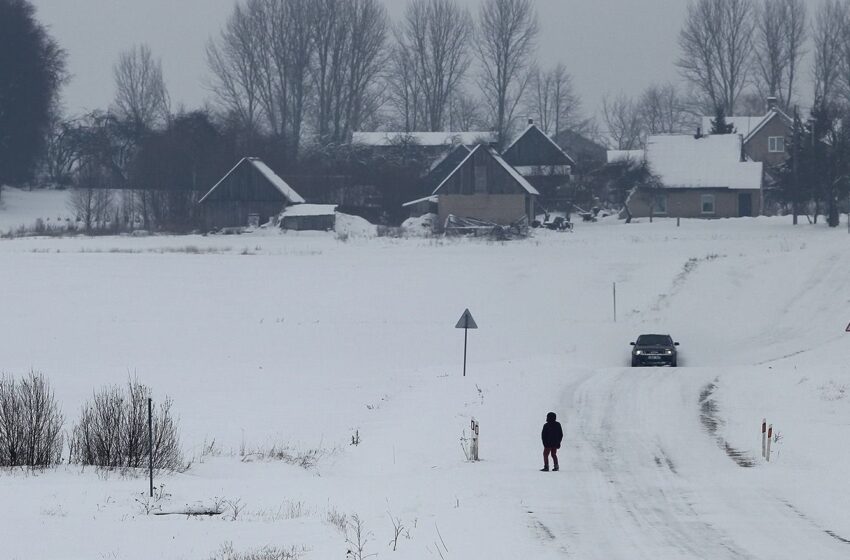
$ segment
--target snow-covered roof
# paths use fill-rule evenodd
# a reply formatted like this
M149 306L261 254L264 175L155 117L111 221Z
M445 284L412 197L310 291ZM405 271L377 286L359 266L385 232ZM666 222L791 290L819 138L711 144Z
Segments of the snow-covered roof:
M304 203L305 199L294 190L262 161L258 158L250 157L246 157L241 160L200 199L199 203L203 202L222 184L241 166L246 163L251 165L292 204L297 204Z
M337 205L325 204L309 204L303 203L301 204L297 204L287 207L280 216L285 217L323 216L334 215L337 207Z
M761 116L746 116L726 117L727 124L732 124L734 128L733 132L742 135L744 139L744 143L748 142L752 137L768 123L778 116L783 118L786 122L791 123L792 119L778 108L774 108L765 115ZM712 122L715 118L711 116L702 116L702 133L709 134L712 129Z
M520 185L520 186L530 194L539 195L538 191L521 175L511 166L492 148L483 148L488 150L489 155L499 163ZM436 195L441 188L448 182L479 149L482 149L483 146L479 144L458 164L452 172L448 174L444 180L438 185L432 194Z
M402 204L402 207L410 207L418 204L427 202L432 203L438 203L438 197L434 195L430 195L432 196L425 197L415 200Z
M611 164L629 162L640 162L644 160L645 154L644 150L609 150L607 153L607 163Z
M449 146L457 144L471 145L483 142L487 143L497 141L498 136L496 132L488 131L475 131L471 132L354 132L352 142L359 145L381 147L410 143L422 146Z
M763 167L761 162L741 161L742 139L737 133L696 138L690 135L661 135L649 137L647 141L646 160L650 167L651 172L658 176L662 183L669 188L718 188L741 189L760 189L762 185Z

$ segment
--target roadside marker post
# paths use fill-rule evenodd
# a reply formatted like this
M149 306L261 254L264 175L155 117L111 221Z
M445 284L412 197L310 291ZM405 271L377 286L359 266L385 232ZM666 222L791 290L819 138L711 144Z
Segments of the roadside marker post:
M479 329L468 308L466 309L457 324L455 328L460 329L464 329L464 347L463 370L463 376L466 377L467 361L467 355L468 333L468 329Z
M771 441L773 432L773 427L771 423L768 428L767 442L766 451L766 457L765 457L768 463L770 461L771 449L770 450L771 445Z
M762 454L763 458L766 458L766 439L767 435L766 434L767 428L766 419L763 419L761 427L762 441Z
M472 417L471 424L471 442L470 457L472 461L479 461L479 423Z
M617 286L615 281L613 284L613 303L614 321L616 324L617 320Z

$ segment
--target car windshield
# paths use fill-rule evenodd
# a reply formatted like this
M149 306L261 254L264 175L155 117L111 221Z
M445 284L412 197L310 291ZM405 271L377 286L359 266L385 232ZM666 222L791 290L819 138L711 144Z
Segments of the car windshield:
M644 346L668 346L672 344L672 340L670 336L666 335L641 335L637 341L637 345Z

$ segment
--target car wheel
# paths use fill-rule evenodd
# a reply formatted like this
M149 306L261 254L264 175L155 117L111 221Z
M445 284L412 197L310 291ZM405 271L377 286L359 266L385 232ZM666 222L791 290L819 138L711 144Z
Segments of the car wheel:
M637 361L638 360L632 359L631 362L631 367L638 367L639 365Z
M671 363L671 367L677 367L677 360L675 360Z

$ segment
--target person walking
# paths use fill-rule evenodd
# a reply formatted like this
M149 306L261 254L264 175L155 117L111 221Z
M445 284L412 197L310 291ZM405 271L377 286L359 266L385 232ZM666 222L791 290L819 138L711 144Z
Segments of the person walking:
M544 451L544 468L540 470L544 472L549 472L549 456L552 455L553 465L553 471L558 471L559 467L557 451L560 447L563 437L563 431L560 423L556 421L556 413L549 412L542 430L541 435Z

